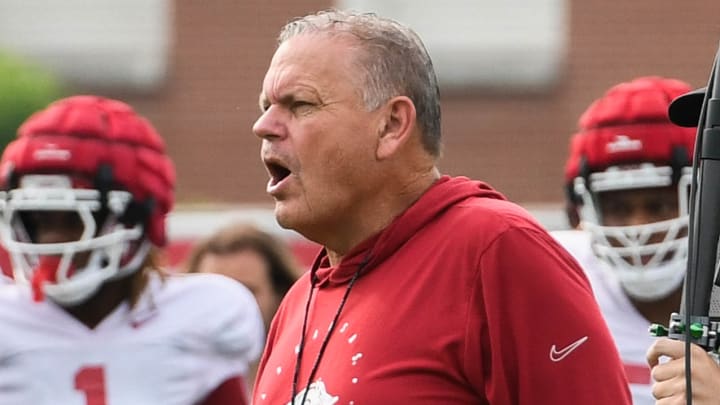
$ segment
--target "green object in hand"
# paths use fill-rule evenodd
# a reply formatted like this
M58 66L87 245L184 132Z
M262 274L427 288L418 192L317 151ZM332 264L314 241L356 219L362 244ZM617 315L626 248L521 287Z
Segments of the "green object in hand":
M652 324L649 329L650 334L655 337L668 336L668 329L663 326L664 325L656 324Z

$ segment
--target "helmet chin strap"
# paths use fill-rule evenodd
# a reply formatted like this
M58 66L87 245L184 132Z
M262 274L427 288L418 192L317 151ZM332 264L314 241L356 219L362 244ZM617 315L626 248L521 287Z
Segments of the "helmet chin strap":
M98 291L104 280L100 269L91 269L86 267L84 271L77 275L71 280L62 284L44 284L43 290L47 298L61 306L66 307L82 304Z
M673 261L656 267L650 272L641 272L629 270L620 271L616 272L619 281L624 291L632 298L638 301L647 302L657 301L668 296L681 286L685 277L685 266L684 261Z
M122 266L118 263L113 263L120 261L121 254L109 254L105 251L94 251L87 266L79 270L68 269L68 279L61 283L46 283L42 285L40 294L44 293L49 299L61 306L72 306L81 304L92 297L104 283L123 278L134 273L141 268L143 262L150 250L151 243L145 238L137 248L126 264ZM35 277L33 277L33 292L38 295L34 282ZM122 249L122 246L113 246L109 250ZM118 268L117 272L110 272L110 268ZM46 279L52 282L58 280Z
M30 282L33 294L33 300L38 303L44 299L44 285L49 282L53 283L57 282L57 272L61 265L61 256L42 256L34 271ZM68 275L72 275L75 271L74 265L68 269Z

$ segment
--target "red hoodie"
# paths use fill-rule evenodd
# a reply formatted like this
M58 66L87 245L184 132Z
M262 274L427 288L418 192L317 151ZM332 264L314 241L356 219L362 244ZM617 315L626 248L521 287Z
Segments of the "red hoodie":
M310 405L449 404L584 404L631 404L630 395L619 357L592 295L589 284L576 262L523 210L483 183L444 176L384 230L357 246L335 267L330 266L324 251L320 253L312 269L287 294L271 326L253 394L253 405L285 405L290 403L298 351L303 352L295 389L297 405L305 398ZM359 273L328 339L327 334L354 274ZM300 346L306 306L309 310L302 350ZM325 340L327 344L318 361L318 355Z

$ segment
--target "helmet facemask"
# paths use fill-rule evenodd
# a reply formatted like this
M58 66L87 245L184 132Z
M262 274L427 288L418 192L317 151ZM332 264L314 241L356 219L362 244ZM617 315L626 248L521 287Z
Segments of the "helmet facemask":
M165 217L174 204L175 169L165 150L165 143L150 122L124 102L97 96L79 95L58 100L32 115L18 128L17 137L4 148L0 162L0 181L2 217L0 221L0 237L14 264L14 272L18 281L32 284L37 299L45 294L63 306L73 306L86 302L105 282L126 276L140 269L144 263L151 246L165 246L166 240Z
M132 194L122 190L101 191L97 189L75 187L71 176L34 174L21 176L19 186L2 194L3 207L0 234L13 262L15 278L19 283L31 283L36 299L42 299L43 294L63 306L74 306L90 298L105 282L126 276L140 269L151 245L145 236L142 221L130 224L122 220L133 200ZM78 231L75 240L38 240L38 228L52 215L60 215Z
M629 296L639 301L654 301L668 296L680 286L685 276L688 245L688 210L691 170L688 166L682 169L674 182L673 168L668 166L658 166L648 163L629 166L613 166L601 172L592 173L585 177L577 177L574 182L574 191L581 201L581 227L592 234L592 248L597 257L609 266L616 275L623 288ZM625 190L646 190L656 188L670 187L677 184L678 217L649 223L624 226L605 226L600 203L604 193Z

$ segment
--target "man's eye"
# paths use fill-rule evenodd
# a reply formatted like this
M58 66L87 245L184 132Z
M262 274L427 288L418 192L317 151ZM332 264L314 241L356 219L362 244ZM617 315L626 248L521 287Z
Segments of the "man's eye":
M315 104L305 101L295 101L290 105L290 109L294 115L307 115L314 111Z
M623 218L631 215L632 210L629 206L622 204L608 204L603 207L602 211L604 216L606 217Z

